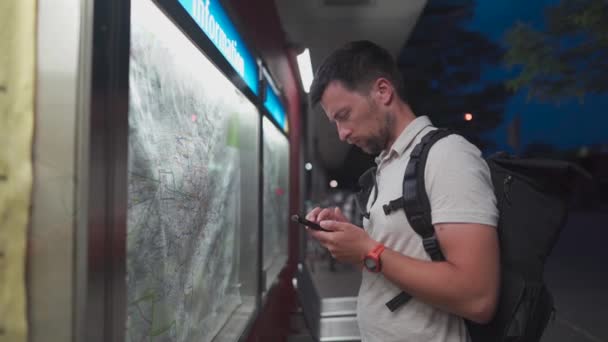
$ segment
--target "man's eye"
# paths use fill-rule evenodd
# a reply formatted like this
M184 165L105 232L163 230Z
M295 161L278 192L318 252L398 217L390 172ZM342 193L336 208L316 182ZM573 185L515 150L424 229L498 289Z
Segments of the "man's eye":
M349 112L343 112L345 113L341 113L334 118L338 121L343 121L347 119L348 119L348 118L350 114Z

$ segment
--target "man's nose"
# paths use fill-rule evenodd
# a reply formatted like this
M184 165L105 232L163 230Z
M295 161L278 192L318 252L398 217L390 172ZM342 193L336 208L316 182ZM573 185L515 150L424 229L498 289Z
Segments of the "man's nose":
M342 141L346 141L351 134L352 132L352 130L339 125L338 124L337 128L340 140Z

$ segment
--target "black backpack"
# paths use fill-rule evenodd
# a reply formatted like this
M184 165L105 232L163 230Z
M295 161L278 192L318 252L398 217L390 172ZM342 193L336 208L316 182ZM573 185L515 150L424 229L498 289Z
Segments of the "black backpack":
M555 312L552 295L544 283L543 275L545 262L557 240L566 221L572 180L575 176L588 174L576 165L565 161L533 159L518 159L501 154L485 159L489 167L500 216L497 228L500 246L501 268L501 279L499 301L493 320L487 324L482 325L466 320L469 333L473 342L528 342L539 341L550 319ZM424 170L429 150L436 141L455 132L439 129L427 133L413 149L403 179L403 196L382 206L386 215L403 208L411 227L421 236L425 250L433 261L445 261L431 222L431 210L424 183ZM370 218L365 209L368 199L375 186L375 167L364 173L359 180L361 190L358 194L359 208L365 217ZM411 296L403 291L385 305L392 311L407 303Z

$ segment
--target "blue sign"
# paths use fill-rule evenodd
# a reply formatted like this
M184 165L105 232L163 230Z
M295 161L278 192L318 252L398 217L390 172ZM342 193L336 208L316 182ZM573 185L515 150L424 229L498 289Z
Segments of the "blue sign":
M179 2L186 10L206 35L213 43L242 78L253 92L258 96L258 67L253 57L246 47L236 29L229 19L226 12L216 0L179 0Z
M271 115L272 118L286 133L288 130L286 113L278 97L269 85L266 85L266 98L264 102L264 105Z

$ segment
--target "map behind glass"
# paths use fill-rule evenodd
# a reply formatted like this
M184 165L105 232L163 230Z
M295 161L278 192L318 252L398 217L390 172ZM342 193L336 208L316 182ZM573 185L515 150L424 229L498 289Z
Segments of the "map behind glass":
M241 301L239 286L239 237L241 198L239 135L239 116L258 116L255 108L174 25L150 0L132 0L130 74L129 143L129 186L127 280L128 292L127 341L211 341Z
M289 222L289 200L288 191L289 183L288 179L289 175L288 170L289 144L288 139L265 116L263 122L263 142L264 150L263 154L264 196L264 269L274 268L268 278L267 285L268 287L286 259Z

